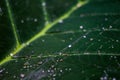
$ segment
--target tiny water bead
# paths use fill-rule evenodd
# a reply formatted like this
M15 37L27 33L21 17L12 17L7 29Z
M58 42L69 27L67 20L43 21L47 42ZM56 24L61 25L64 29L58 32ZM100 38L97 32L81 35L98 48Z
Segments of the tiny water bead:
M80 26L80 29L83 29L83 26Z
M42 6L46 6L46 2L42 2Z
M83 32L86 32L88 30L84 29L83 28Z
M44 38L43 40L42 38L42 42L45 42Z
M10 56L14 56L14 54L12 53L10 53Z
M25 77L25 74L20 74L20 76L21 78Z
M24 23L24 20L21 20L21 23Z
M105 21L108 21L108 18L105 18Z
M93 41L93 38L90 38L90 41Z
M62 18L60 21L59 19L59 23L63 23L63 22Z
M73 47L71 46L73 45L68 45L69 48Z
M112 28L111 24L109 27L110 28Z
M35 17L34 22L37 22L39 20L36 18Z
M84 35L83 38L86 38L86 35Z
M114 80L116 80L116 78L111 79Z

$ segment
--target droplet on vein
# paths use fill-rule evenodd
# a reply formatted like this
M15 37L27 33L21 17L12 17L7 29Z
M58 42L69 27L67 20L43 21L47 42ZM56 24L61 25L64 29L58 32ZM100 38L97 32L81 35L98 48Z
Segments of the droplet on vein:
M43 1L42 6L46 6L46 3L44 2Z
M63 23L63 20L59 20L59 23Z
M86 38L85 34L83 37L84 38Z

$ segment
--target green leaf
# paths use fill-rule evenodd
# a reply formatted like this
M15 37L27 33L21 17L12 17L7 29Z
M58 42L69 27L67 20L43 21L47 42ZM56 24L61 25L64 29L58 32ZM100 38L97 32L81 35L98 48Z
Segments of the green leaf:
M120 54L120 26L120 1L118 0L23 0L1 0L0 5L0 51L1 55L0 60L1 58L0 65L0 80L119 80L120 68L120 62L119 58Z

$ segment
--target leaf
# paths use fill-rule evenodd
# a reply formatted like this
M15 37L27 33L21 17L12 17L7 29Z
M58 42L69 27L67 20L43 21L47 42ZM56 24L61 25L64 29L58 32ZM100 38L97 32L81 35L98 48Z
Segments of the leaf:
M119 8L120 1L118 0L60 0L5 0L1 0L0 5L0 45L1 60L0 63L0 79L3 80L119 80L120 68L120 62L119 57L120 49L120 40L119 36L120 32L119 24L120 18L120 6Z

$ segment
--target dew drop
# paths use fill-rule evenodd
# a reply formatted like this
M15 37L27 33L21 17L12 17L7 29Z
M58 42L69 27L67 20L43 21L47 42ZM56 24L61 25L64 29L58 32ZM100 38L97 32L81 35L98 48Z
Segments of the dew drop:
M105 18L105 21L108 21L108 18Z
M55 75L57 74L53 74L53 77L57 76Z
M111 79L114 80L116 80L116 78Z
M43 73L46 71L42 70L42 74Z
M42 38L42 42L45 42L44 38L43 40Z
M93 38L90 38L90 41L93 41Z
M24 20L21 20L21 23L24 23Z
M21 78L25 77L25 74L20 74L20 76Z
M13 56L15 54L11 53L10 52L10 56Z
M116 40L116 42L119 42L119 40Z
M80 29L83 29L83 26L80 26Z
M110 28L112 28L111 24L109 27Z
M111 47L112 48L114 48L113 44Z
M68 45L69 48L73 46L72 45Z
M46 3L44 2L43 1L42 6L46 6Z
M101 77L100 80L103 80L103 77Z
M54 77L52 80L56 80Z
M29 44L30 43L26 43L27 47Z
M64 70L60 70L61 74L63 71Z
M86 32L86 29L84 29L83 32Z
M107 79L106 75L103 79L106 80L107 80Z
M62 55L61 51L59 54L60 55Z
M50 72L50 70L46 71L49 72Z
M78 9L81 5L79 2L77 5Z
M83 38L86 38L86 36L83 36Z
M34 20L34 22L37 22L38 21L36 17Z
M59 20L59 23L63 23L63 20Z

